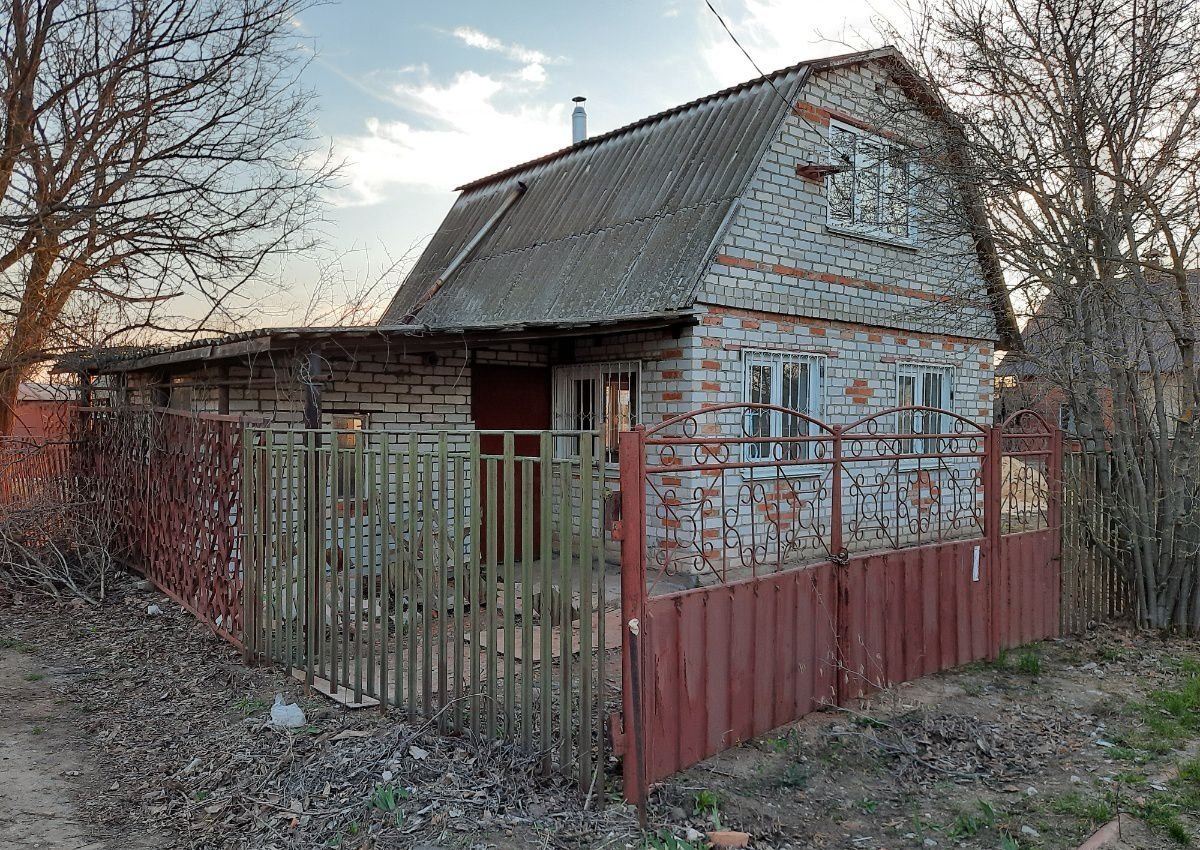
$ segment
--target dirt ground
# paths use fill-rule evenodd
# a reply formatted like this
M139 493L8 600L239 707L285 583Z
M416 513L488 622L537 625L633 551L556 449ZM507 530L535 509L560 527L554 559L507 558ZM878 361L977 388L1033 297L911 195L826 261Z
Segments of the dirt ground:
M6 649L0 649L0 835L0 846L17 850L44 848L51 850L112 850L119 848L153 848L156 842L108 835L99 825L92 823L80 812L79 797L100 794L103 779L78 736L83 716L79 710L47 688L44 666L20 642L9 641Z
M1200 835L1200 643L1103 628L1083 638L1051 641L1009 652L995 663L977 664L898 687L852 710L816 714L762 739L712 758L662 785L658 805L675 816L664 825L672 835L710 828L713 821L755 835L755 846L886 848L1074 848L1115 815L1122 813L1120 848L1187 847ZM1182 764L1184 777L1169 778Z
M627 805L605 803L603 788L587 800L566 779L540 777L538 759L503 745L437 735L430 723L411 724L395 712L384 718L376 709L349 710L319 695L307 697L283 669L244 666L239 653L161 595L124 578L99 608L30 597L0 603L0 742L0 850L10 847L87 848L391 848L523 848L531 846L588 846L600 837L617 847L635 843L635 817ZM267 724L276 693L304 708L307 724L293 733Z
M652 834L639 835L631 809L620 803L619 773L614 762L607 787L585 801L567 782L538 777L535 759L500 745L437 736L428 724L342 708L318 696L306 699L282 670L245 667L237 653L164 598L124 579L99 609L29 598L0 608L0 847L29 848L499 848L538 847L687 849L704 845L697 835L717 825L749 832L756 848L1073 848L1104 822L1121 812L1124 849L1184 846L1200 833L1200 644L1108 629L1012 651L1003 658L901 686L851 710L820 713L705 762L657 787L651 805ZM277 691L304 707L308 725L294 734L275 730L265 722Z

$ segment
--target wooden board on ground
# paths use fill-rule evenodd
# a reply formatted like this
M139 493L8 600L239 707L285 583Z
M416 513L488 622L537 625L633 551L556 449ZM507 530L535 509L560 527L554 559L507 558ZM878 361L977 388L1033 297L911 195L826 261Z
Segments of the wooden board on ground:
M379 707L379 700L369 696L364 693L359 701L354 701L354 688L339 687L335 693L329 680L317 677L313 683L314 690L349 709ZM301 682L306 682L306 672L301 669L293 669L292 677Z
M605 650L612 650L621 647L622 631L622 621L620 609L605 612L604 620L605 632ZM531 663L538 663L541 659L541 626L534 626ZM552 660L561 657L561 628L556 626L551 628ZM518 626L518 631L515 637L514 658L519 661L523 661L523 637ZM505 649L504 629L500 628L496 630L496 654L503 656ZM488 636L485 631L473 636L469 636L468 640L474 640L479 647L484 648L488 647ZM578 629L573 629L571 653L578 654L580 650L580 633ZM593 651L597 650L598 638L597 628L592 628L592 643Z

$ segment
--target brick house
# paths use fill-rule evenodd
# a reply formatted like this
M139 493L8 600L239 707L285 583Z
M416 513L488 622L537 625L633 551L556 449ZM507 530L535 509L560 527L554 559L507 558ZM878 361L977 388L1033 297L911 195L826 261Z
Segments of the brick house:
M930 247L918 211L903 199L911 169L901 154L907 141L870 121L880 87L900 91L927 113L936 133L938 109L891 48L806 62L679 106L459 187L460 195L376 327L263 329L159 350L128 353L91 365L90 372L113 376L120 398L198 411L262 414L277 422L427 431L466 428L619 430L719 402L772 402L836 423L899 405L929 405L986 421L993 413L993 352L1019 344L1016 324L986 232L979 225ZM976 199L954 188L941 201L980 222ZM760 434L778 433L781 425L768 417L752 425Z
M1149 292L1140 292L1132 282L1121 294L1123 309L1112 316L1107 326L1092 331L1097 342L1088 345L1079 306L1065 306L1052 296L1044 299L1023 324L1021 348L1007 352L997 367L996 417L1024 408L1032 409L1073 437L1091 437L1083 423L1077 426L1075 412L1099 404L1099 420L1110 431L1114 426L1112 380L1088 377L1087 371L1102 373L1116 363L1116 370L1129 370L1137 387L1134 399L1158 428L1158 410L1169 433L1173 433L1176 421L1188 418L1186 384L1179 351L1166 315L1181 315L1185 310L1171 284L1165 280L1161 287L1152 283ZM1193 302L1200 293L1200 270L1188 270L1187 279ZM1085 389L1096 386L1096 397L1091 399Z

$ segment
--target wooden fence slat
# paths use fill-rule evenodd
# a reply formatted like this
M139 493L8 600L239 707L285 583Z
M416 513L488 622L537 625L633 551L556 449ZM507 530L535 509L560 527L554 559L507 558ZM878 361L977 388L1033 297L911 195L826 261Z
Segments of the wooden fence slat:
M513 735L516 704L516 679L518 674L515 663L516 647L515 623L516 587L516 545L517 541L516 512L515 435L510 431L503 434L503 468L502 487L503 549L502 577L503 585L503 649L504 665L503 686L504 733L507 738Z
M408 525L408 564L405 570L407 646L407 707L411 717L418 713L417 682L417 586L419 579L419 560L421 556L418 545L419 482L418 477L418 436L410 433L407 450L407 475L406 482Z
M470 542L468 587L470 592L471 608L471 627L469 655L470 671L470 727L478 731L484 727L481 714L485 706L481 703L481 670L478 638L485 624L481 620L480 607L484 600L481 571L483 541L481 524L483 489L481 482L483 470L480 459L480 434L476 431L471 433L469 446L470 498Z
M540 730L539 749L542 754L542 772L549 773L552 766L552 691L553 623L558 612L553 602L552 568L553 564L553 436L548 432L543 432L540 437L539 453L540 511L540 555L541 569L539 618L540 622L540 693L539 708ZM560 619L560 629L566 627Z
M454 680L453 697L455 707L452 713L454 731L459 734L463 731L464 705L464 609L467 597L468 579L465 573L464 551L465 507L464 489L465 485L464 458L457 454L453 459L453 511L454 517L451 550L454 568L454 597L453 644ZM469 648L475 650L473 643Z
M572 693L571 682L572 650L571 637L574 626L573 605L573 592L572 545L575 538L574 530L573 487L571 464L563 460L559 465L559 482L560 496L559 519L560 548L559 559L560 675L559 724L560 745L559 752L560 765L565 769L573 762L574 732L572 708L568 696Z
M533 721L537 714L533 705L534 657L533 562L535 558L533 543L534 519L534 465L532 459L522 458L520 462L521 500L521 609L522 613L521 634L521 655L520 676L521 680L520 735L521 741L526 750L531 750L533 741ZM542 664L550 663L550 658L542 658Z
M578 627L580 646L580 662L578 666L580 702L579 784L582 792L586 793L591 779L592 763L591 743L595 732L594 721L592 669L593 662L592 643L593 613L592 585L594 565L594 537L597 520L594 487L594 440L590 434L580 438L580 543L579 562L580 598Z
M422 603L420 639L421 647L421 691L420 712L427 717L433 715L433 669L434 649L431 637L436 624L434 620L435 604L433 590L436 580L436 556L433 532L435 513L433 506L433 458L426 453L421 459L421 503L422 507L420 577Z
M500 629L497 620L497 590L495 583L500 574L500 559L498 555L499 526L497 521L498 497L498 462L493 456L484 460L486 488L486 526L487 546L485 556L486 573L481 591L481 597L487 607L486 630L486 690L487 696L485 729L488 738L496 738L497 686L498 677L497 644Z
M448 728L448 719L444 710L448 703L448 651L447 640L448 626L447 619L450 615L448 604L448 571L454 555L449 551L448 539L451 516L448 494L448 448L447 433L441 432L438 437L437 480L437 493L436 502L438 522L437 553L434 563L437 574L437 610L438 618L436 626L438 642L437 649L437 695L438 729L444 733Z

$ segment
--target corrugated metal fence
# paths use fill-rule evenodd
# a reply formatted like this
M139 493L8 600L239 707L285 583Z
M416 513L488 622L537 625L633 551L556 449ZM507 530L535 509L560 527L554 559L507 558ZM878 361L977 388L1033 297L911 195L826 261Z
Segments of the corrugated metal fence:
M83 410L69 444L0 444L0 501L23 500L69 486L86 486L121 516L123 545L146 577L247 653L292 666L306 683L352 702L376 702L435 719L440 729L513 740L576 777L584 791L602 788L609 715L625 703L612 740L626 756L627 794L726 747L826 705L850 703L875 689L984 657L1019 644L1129 613L1129 590L1106 551L1113 525L1096 496L1095 479L1105 454L1062 453L1060 433L1030 413L989 428L942 410L903 407L839 427L765 405L724 405L622 436L619 490L599 434L588 432L388 432L263 428L229 417L129 408ZM617 570L606 568L613 495L619 495L622 537L621 604L616 599Z
M244 478L246 561L246 640L250 652L292 666L303 681L348 701L399 707L436 720L439 729L513 740L544 758L544 767L574 771L583 790L602 788L605 747L603 721L620 685L607 667L620 616L608 610L603 532L605 469L597 435L589 432L435 432L251 429L246 432Z
M897 408L836 427L783 408L748 403L707 408L622 437L622 596L626 630L624 722L617 739L625 756L626 797L640 802L651 782L826 704L847 705L881 687L996 654L999 649L1059 634L1060 433L1032 413L1020 413L998 428L984 427L947 411L916 407Z

